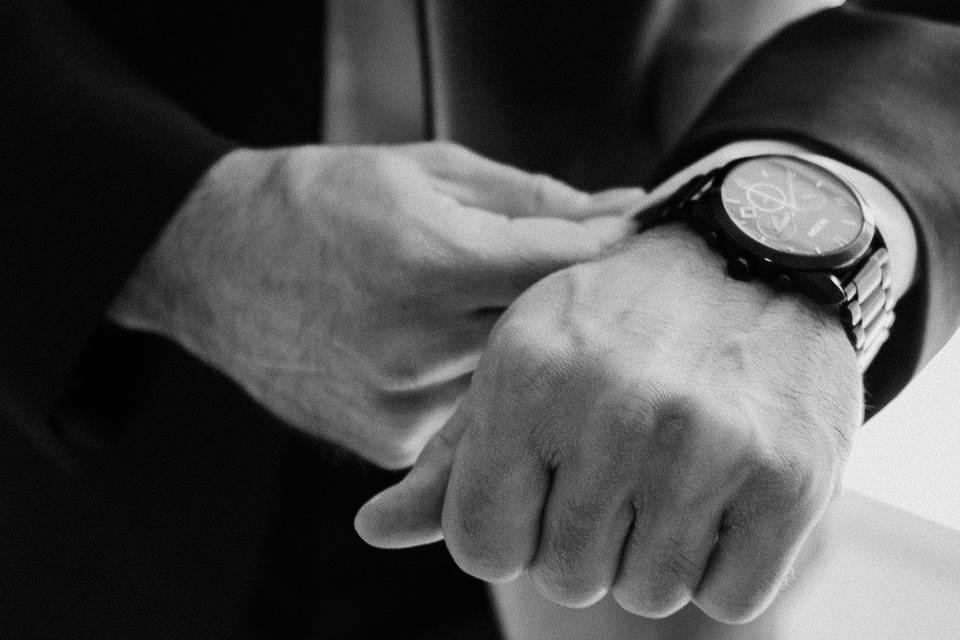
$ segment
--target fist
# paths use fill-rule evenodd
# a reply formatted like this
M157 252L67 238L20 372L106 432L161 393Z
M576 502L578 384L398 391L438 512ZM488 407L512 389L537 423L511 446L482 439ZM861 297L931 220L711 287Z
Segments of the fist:
M799 297L726 277L721 260L694 233L675 225L647 232L602 259L568 268L545 278L520 297L496 325L469 392L451 420L429 444L406 480L373 499L358 514L356 525L361 536L376 546L397 547L443 539L461 569L487 581L508 581L526 570L545 597L568 606L588 606L609 592L626 610L649 617L668 616L691 601L717 620L744 623L759 614L777 593L803 541L833 495L854 431L862 419L862 388L855 355L837 318Z
M395 147L304 147L266 151L241 150L227 155L210 171L158 241L111 310L111 317L122 324L167 335L236 381L267 408L298 429L342 445L382 466L394 468L411 465L427 440L448 420L466 387L495 319L527 286L555 270L592 258L629 229L621 214L637 205L640 190L620 190L591 196L556 181L495 163L454 145L435 143Z

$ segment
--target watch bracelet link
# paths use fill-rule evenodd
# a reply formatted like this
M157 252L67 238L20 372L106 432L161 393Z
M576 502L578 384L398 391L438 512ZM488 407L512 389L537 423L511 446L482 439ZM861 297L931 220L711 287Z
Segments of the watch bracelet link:
M840 283L843 290L844 299L839 305L840 318L850 341L855 350L860 372L865 371L889 336L895 316L893 309L894 301L891 290L892 278L889 262L889 254L878 235L874 243L879 245L857 271L847 275ZM661 224L673 221L684 221L699 231L703 231L701 221L687 213L690 209L689 205L699 200L713 185L715 178L721 173L722 167L693 177L662 203L635 215L639 233Z
M841 316L849 337L857 353L859 367L862 372L866 370L889 335L895 316L893 309L894 301L891 289L892 278L889 262L889 255L885 247L878 247L861 267L843 283L845 300L842 304Z

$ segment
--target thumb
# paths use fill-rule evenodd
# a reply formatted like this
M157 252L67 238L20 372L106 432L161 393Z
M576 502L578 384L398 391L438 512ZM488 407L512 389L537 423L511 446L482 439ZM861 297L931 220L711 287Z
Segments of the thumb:
M551 214L571 220L586 220L598 217L614 217L632 219L633 214L648 207L650 200L650 196L644 189L637 187L618 187L592 193L578 203L570 203L566 206L558 208Z
M354 520L354 527L361 538L371 546L387 549L396 549L424 545L442 540L441 517L446 490L458 444L466 422L458 411L441 431L434 436L424 449L413 468L402 481L376 495L361 507Z

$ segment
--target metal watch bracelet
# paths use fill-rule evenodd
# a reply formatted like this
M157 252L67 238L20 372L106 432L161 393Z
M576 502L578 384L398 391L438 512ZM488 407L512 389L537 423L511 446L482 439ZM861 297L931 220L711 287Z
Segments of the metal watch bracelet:
M866 370L889 335L895 316L893 309L893 298L890 287L892 281L887 250L881 247L876 250L856 273L844 283L844 292L845 300L842 304L841 318L857 354L859 367L862 372Z

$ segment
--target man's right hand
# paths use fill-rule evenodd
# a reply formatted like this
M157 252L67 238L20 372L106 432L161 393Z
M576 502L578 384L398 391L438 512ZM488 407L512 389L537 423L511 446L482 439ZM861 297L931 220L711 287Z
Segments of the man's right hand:
M863 414L863 389L856 356L838 316L795 293L779 292L760 282L741 282L726 275L724 258L683 223L649 229L601 259L555 273L530 288L510 308L494 330L467 394L451 421L434 437L404 480L368 501L355 518L356 531L370 544L388 549L426 544L443 538L452 557L465 572L491 582L508 582L528 569L535 586L550 600L566 606L588 606L609 593L625 610L647 617L667 617L692 601L717 621L744 623L758 616L777 595L803 543L839 486L841 471Z
M631 231L623 213L639 208L645 195L639 190L613 190L590 196L549 178L501 165L446 142L396 147L304 147L266 151L239 150L225 156L204 178L167 228L109 311L111 319L125 326L166 335L237 382L258 401L293 426L342 445L383 467L396 468L411 465L424 445L450 417L467 386L489 331L502 310L531 284L555 270L590 259Z

